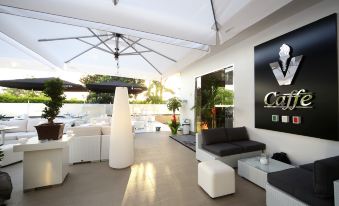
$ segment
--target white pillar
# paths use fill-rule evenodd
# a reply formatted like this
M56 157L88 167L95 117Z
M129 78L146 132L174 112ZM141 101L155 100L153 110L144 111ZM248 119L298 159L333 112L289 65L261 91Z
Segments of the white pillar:
M132 129L130 112L128 98L128 91L126 87L117 87L115 91L114 101L112 113L111 128L110 144L109 157L109 166L116 169L120 169L125 168L131 166L134 162L134 138L132 133Z

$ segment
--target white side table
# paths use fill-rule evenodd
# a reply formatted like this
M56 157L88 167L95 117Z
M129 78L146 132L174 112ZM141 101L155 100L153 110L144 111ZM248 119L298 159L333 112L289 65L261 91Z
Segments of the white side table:
M263 188L265 189L266 188L267 180L267 174L273 172L275 172L291 168L294 168L294 166L275 160L270 158L268 164L266 165L261 164L259 160L260 157L254 157L250 158L242 159L238 160L238 174L243 177Z
M73 136L64 135L60 140L40 141L37 136L29 139L26 144L13 145L13 152L24 152L23 165L23 187L24 191L30 189L47 186L59 184L63 182L65 178L68 173L69 161L69 142Z

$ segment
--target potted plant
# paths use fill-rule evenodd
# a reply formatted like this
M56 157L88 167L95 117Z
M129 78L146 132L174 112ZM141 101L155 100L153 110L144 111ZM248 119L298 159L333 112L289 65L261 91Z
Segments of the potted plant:
M54 120L57 116L58 115L65 99L63 85L63 81L58 78L47 81L46 84L45 82L43 93L45 96L50 97L48 101L44 103L46 107L44 109L42 114L42 118L48 119L48 123L43 124L36 126L35 126L37 130L39 139L41 140L48 139L56 140L61 138L63 134L64 127L64 123L54 123Z
M173 135L177 134L178 129L180 125L180 122L177 122L176 115L175 117L175 112L177 109L178 111L181 106L181 100L175 97L168 99L167 108L171 111L173 111L173 113L171 121L169 122L169 126Z
M4 201L10 199L13 187L12 184L10 176L5 172L1 172L0 170L0 205L4 205ZM4 154L0 147L0 160L1 162L4 156Z

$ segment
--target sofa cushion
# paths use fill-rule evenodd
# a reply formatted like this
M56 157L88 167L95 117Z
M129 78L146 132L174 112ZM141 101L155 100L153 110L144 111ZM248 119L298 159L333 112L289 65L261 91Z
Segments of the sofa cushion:
M303 169L313 172L314 168L314 164L313 163L309 163L309 164L300 165L299 167L302 169Z
M235 128L225 128L227 137L228 139L228 141L236 141L249 140L248 134L246 128L244 127L239 127Z
M36 118L29 118L27 122L27 132L36 132L36 130L35 126L45 123L47 123L47 120L46 119Z
M99 126L81 126L77 127L73 127L68 130L72 132L73 132L74 136L92 136L101 135L101 127Z
M289 169L277 172L269 173L267 177L267 180L269 184L277 188L299 200L309 205L320 206L320 205L325 206L334 205L333 198L324 199L317 197L313 190L312 177L312 172L303 169L297 168Z
M0 125L13 126L14 126L19 128L8 130L6 130L6 133L17 132L26 132L27 130L27 119L22 120L18 120L12 119L13 120L5 121L0 121Z
M111 133L111 127L109 126L103 126L101 127L102 135L110 135Z
M240 146L243 150L243 152L250 152L264 150L265 148L265 144L258 142L250 140L246 140L248 141L233 141L229 143L233 144L237 146Z
M5 133L5 140L17 140L17 133Z
M226 156L231 155L238 154L242 153L242 148L238 146L232 144L226 143L221 143L217 144L207 145L202 145L202 149L203 148L208 151L216 155L221 156Z
M320 197L325 198L333 197L334 193L334 189L333 182L338 179L339 179L339 156L335 156L337 157L326 158L328 159L319 160L314 162L313 181L314 190L316 194Z
M205 145L210 145L220 143L225 143L227 140L225 130L224 128L212 128L214 129L202 130L202 144Z

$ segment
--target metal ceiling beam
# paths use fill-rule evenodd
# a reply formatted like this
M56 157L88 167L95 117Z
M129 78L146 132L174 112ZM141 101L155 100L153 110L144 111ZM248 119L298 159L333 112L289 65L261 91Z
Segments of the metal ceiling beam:
M126 40L127 38L125 40L125 37L120 38L127 44L137 53L150 65L161 75L163 74L149 61L149 60L141 53L132 45Z
M148 53L153 51L140 51L137 53L138 52L124 53L119 55L139 55L141 53Z
M121 53L123 52L129 48L130 48L129 44L128 46L119 52L119 54L123 54ZM133 45L137 43L142 39L140 38L137 40L132 42L131 45Z
M79 41L86 44L91 46L95 46L95 49L102 50L100 51L106 52L110 54L114 54L109 51L98 46L96 46L93 44L89 42L85 41L81 39L76 39Z
M96 36L92 35L85 35L87 36L83 36L67 37L58 38L44 39L40 39L37 41L42 42L52 41L67 40L77 39L86 38L92 38ZM100 35L97 36L101 37L104 37L111 36L111 34L104 34Z
M89 51L93 49L98 47L98 46L102 44L103 43L101 42L99 42L99 43L85 50L77 55L76 55L70 59L64 62L67 63L68 63L76 58ZM109 38L104 41L102 41L105 42L113 38L113 36Z
M114 52L105 42L107 41L104 41L94 32L89 28L88 29L102 44L104 44L113 54Z
M142 47L155 53L174 62L178 62L172 58L169 57L163 54L148 47L144 45L139 43L134 43ZM126 39L133 42L134 41L126 37L123 37Z
M210 0L212 10L214 21L215 26L217 33L219 30L219 28L218 23L216 19L215 11L214 7L213 0Z

